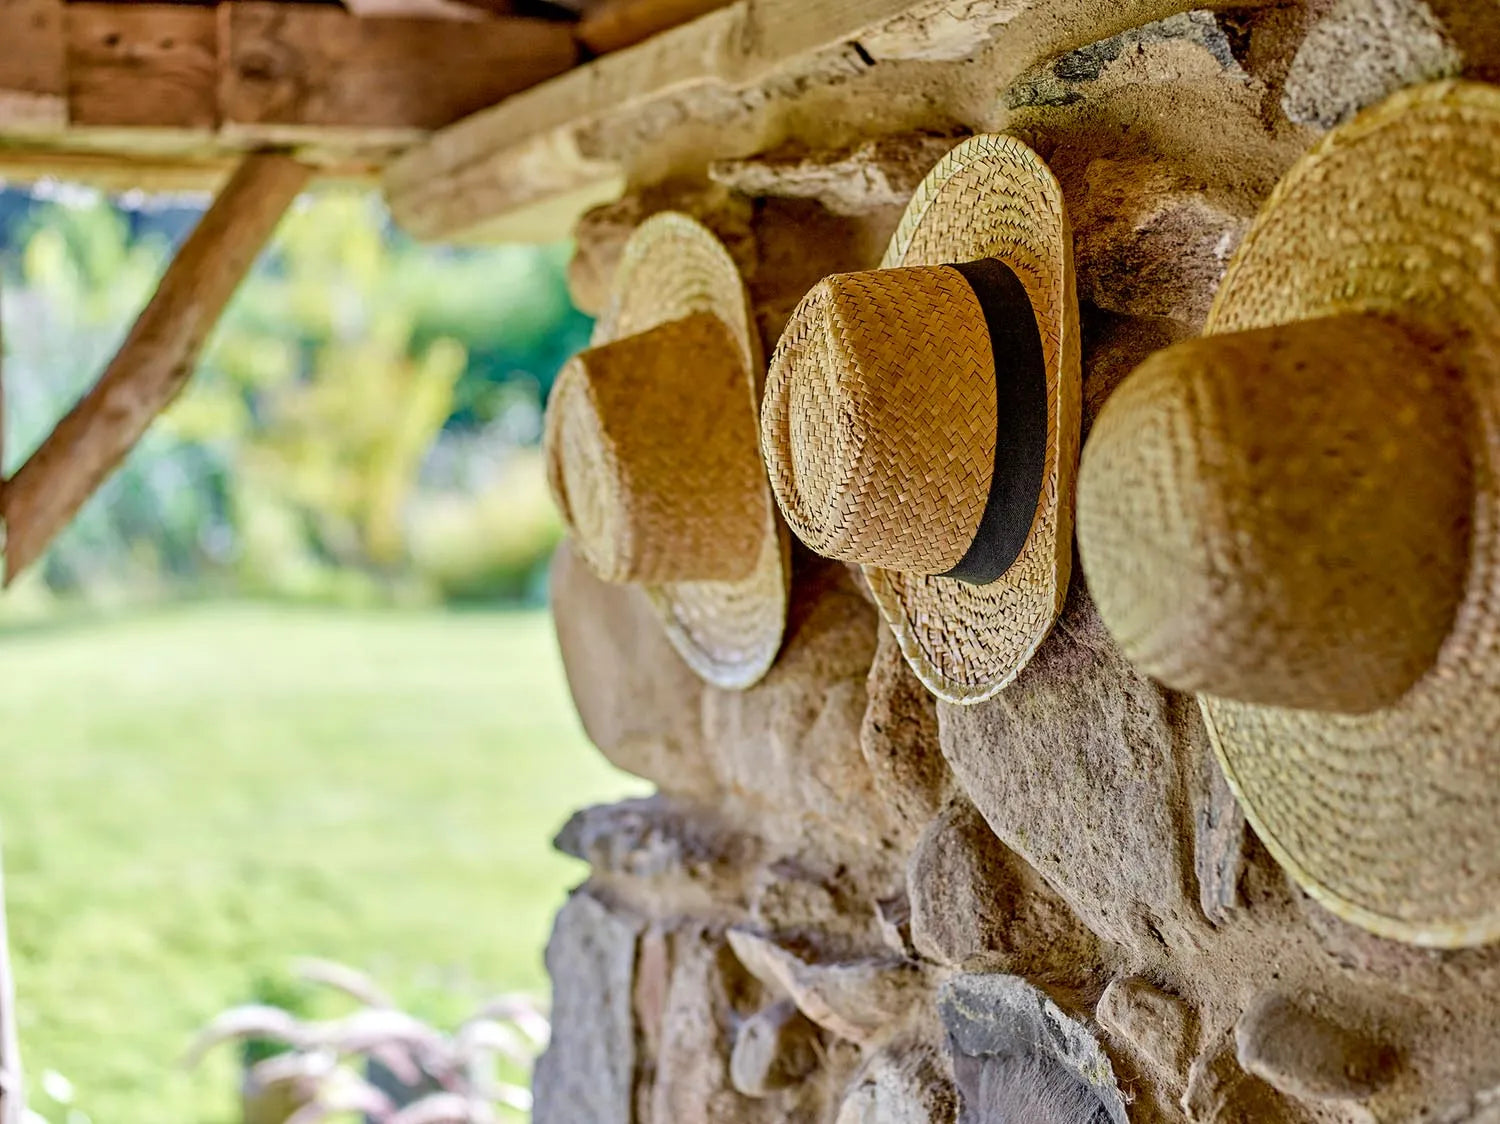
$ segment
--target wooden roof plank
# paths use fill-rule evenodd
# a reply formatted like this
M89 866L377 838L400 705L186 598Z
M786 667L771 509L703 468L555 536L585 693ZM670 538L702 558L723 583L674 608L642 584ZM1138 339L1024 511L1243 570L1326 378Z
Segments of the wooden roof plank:
M0 53L0 128L17 131L39 128L54 129L64 124L67 116L67 96L62 3L58 0L0 0L0 41L6 46Z
M69 126L145 127L211 131L218 125L217 92L218 38L214 13L211 8L165 3L87 3L65 4Z

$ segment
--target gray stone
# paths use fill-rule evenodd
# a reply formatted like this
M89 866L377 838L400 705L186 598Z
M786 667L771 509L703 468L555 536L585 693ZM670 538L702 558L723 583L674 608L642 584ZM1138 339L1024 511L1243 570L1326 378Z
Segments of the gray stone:
M1234 1030L1237 1059L1243 1069L1291 1097L1319 1100L1364 1100L1390 1081L1396 1059L1394 1053L1372 1037L1306 1008L1286 996L1272 992L1258 996L1243 1013Z
M1464 60L1426 0L1336 0L1328 14L1310 31L1294 57L1286 81L1281 105L1289 118L1298 123L1330 128L1403 87L1460 74Z
M536 1065L533 1084L535 1124L633 1124L632 1099L636 1060L632 997L637 945L642 925L635 919L615 912L585 889L574 893L558 915L546 953L546 964L553 983L552 1040Z
M1180 1090L1192 1060L1194 1029L1194 1014L1182 1000L1139 978L1111 981L1101 998L1095 1015L1102 1029L1120 1041Z
M682 877L712 882L722 870L743 867L755 861L756 841L728 830L708 813L660 795L607 805L592 806L573 814L558 834L553 845L560 851L591 864L596 870L639 878Z
M1113 1124L1130 1124L1110 1061L1088 1028L1063 1013L1047 996L1020 977L994 974L959 975L944 983L938 994L938 1011L949 1036L957 1081L967 1096L979 1086L985 1059L1034 1058L1056 1065L1089 1088L1096 1095Z
M820 1050L817 1029L788 998L772 1004L741 1023L736 1033L730 1061L730 1074L733 1087L746 1096L760 1098L802 1080L817 1067Z

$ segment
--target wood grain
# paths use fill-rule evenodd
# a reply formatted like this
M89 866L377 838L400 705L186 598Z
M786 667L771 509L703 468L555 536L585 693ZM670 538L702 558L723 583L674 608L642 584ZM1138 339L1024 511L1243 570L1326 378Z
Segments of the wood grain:
M725 6L733 0L607 0L586 13L577 26L577 38L592 54L601 55L639 43L665 30L690 21L709 12Z
M573 66L578 49L567 26L550 21L504 17L468 23L441 19L360 19L332 6L239 2L219 5L220 36L225 52L218 98L226 125L243 125L429 130L451 123Z
M212 8L174 4L69 3L65 5L69 122L75 126L146 126L210 131L217 123L216 93L218 44L215 18Z
M135 445L153 420L184 388L209 332L286 210L308 179L308 168L287 156L253 155L246 158L173 259L155 293L101 379L61 421L0 492L0 512L6 525L6 585L24 572Z
M0 124L7 129L32 126L59 126L66 121L66 81L62 0L0 0L0 41L4 46L0 53Z

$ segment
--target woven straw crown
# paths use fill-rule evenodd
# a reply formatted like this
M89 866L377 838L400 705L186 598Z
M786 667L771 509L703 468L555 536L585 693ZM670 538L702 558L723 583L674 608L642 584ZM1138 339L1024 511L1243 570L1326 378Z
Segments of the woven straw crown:
M1356 714L1394 704L1433 664L1463 594L1473 490L1462 383L1416 326L1365 314L1344 315L1193 340L1158 353L1141 366L1112 398L1088 445L1080 485L1079 531L1096 603L1125 652L1142 668L1175 688L1260 704Z
M995 370L989 335L977 297L967 281L951 267L904 268L836 276L821 281L800 304L772 360L762 410L762 444L774 491L790 526L811 548L829 558L923 574L940 574L954 567L972 542L990 490L996 437Z
M1079 551L1102 616L1130 655L1168 683L1195 690L1222 769L1260 839L1299 884L1336 914L1383 936L1447 948L1500 941L1500 434L1500 287L1494 231L1500 230L1500 89L1456 81L1405 90L1330 133L1284 177L1228 267L1202 339L1168 348L1131 374L1105 405L1090 437L1079 480Z
M618 582L736 581L754 570L767 529L767 502L752 415L745 402L746 373L742 353L728 328L715 316L704 311L586 351L569 362L558 376L548 411L546 445L549 484L583 558L602 579Z

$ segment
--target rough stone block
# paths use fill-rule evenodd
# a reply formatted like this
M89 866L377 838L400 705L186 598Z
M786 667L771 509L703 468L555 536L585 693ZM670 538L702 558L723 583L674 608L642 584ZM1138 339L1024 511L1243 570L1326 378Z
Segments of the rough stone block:
M720 788L704 738L701 717L706 686L676 654L644 596L633 587L607 584L596 577L565 542L557 551L552 568L551 595L555 628L571 694L586 733L607 759L621 769L655 782L666 792L713 797Z
M1235 1026L1236 1055L1242 1068L1289 1096L1317 1100L1363 1100L1389 1081L1396 1058L1394 1053L1370 1036L1306 1008L1283 994L1269 993L1256 997Z
M1203 325L1215 292L1230 259L1250 225L1250 217L1237 202L1212 198L1203 186L1184 178L1163 160L1101 158L1091 162L1084 175L1084 193L1074 213L1076 249L1080 298L1108 311L1135 316L1169 318L1197 330Z
M789 999L773 1003L741 1023L736 1033L730 1061L730 1077L735 1088L746 1096L760 1098L790 1086L803 1079L817 1067L820 1050L818 1030Z
M938 1050L923 1041L900 1040L876 1053L859 1073L840 1106L835 1124L953 1124L956 1118L958 1099L949 1068Z
M1195 701L1163 689L1134 670L1110 639L1076 575L1062 619L1015 684L987 703L966 707L939 705L943 749L962 788L997 836L1043 877L1094 932L1152 958L1207 929L1192 889L1192 815L1188 787L1209 747Z
M920 955L941 964L973 970L1035 971L1057 979L1087 974L1096 961L1096 943L1059 898L1021 858L1000 842L972 805L960 797L929 825L914 849L908 865L907 880L912 912L912 942Z
M860 729L860 747L880 796L908 836L916 833L939 812L953 790L953 776L940 751L935 700L911 671L891 630L882 624L866 687L868 703Z
M637 920L614 911L585 889L571 897L558 915L546 953L547 967L553 983L552 1038L534 1073L535 1124L633 1124L632 1100L636 1058L636 1040L633 1016L633 988L637 946L642 927Z
M1193 1012L1182 1000L1139 978L1112 980L1102 996L1095 1014L1100 1025L1179 1089L1183 1086L1192 1058L1195 1029Z
M1286 79L1282 105L1288 117L1298 123L1330 128L1404 87L1461 73L1463 57L1426 0L1336 0L1328 14L1311 29L1295 56Z
M747 159L716 161L707 169L711 179L748 196L812 199L834 214L857 215L888 208L904 208L927 172L958 142L958 138L923 134L899 134L871 140L853 148L809 151L796 148L782 149Z

